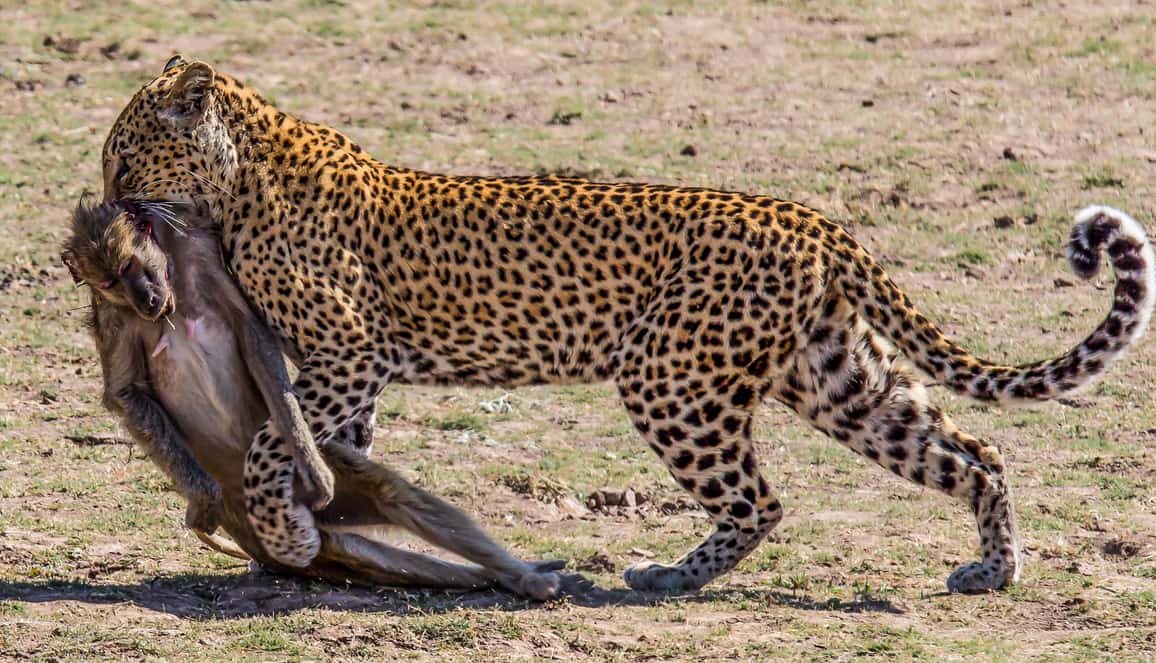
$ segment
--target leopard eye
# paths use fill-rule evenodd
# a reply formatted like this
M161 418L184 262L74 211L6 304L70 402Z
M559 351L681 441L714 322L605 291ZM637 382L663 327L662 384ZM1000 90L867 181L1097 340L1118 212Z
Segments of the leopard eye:
M126 159L122 157L115 176L116 180L119 181L123 179L127 174L129 170L129 165Z

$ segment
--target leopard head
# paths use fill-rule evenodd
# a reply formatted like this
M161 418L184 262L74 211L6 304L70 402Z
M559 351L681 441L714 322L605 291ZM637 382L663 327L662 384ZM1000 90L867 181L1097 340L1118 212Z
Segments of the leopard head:
M199 61L189 62L178 55L168 61L161 74L139 90L118 117L104 144L102 155L105 201L122 200L212 201L231 190L237 171L237 149L225 123L227 114L222 91L236 83L216 73L210 65Z

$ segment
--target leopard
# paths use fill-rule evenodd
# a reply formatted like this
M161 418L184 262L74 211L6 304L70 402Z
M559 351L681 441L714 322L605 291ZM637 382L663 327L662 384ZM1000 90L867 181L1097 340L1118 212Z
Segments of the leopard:
M761 473L751 430L760 404L776 400L829 437L894 474L964 502L976 518L981 557L950 572L945 585L950 592L985 592L1018 582L1024 566L1005 459L997 444L963 432L927 395L929 383L993 404L1052 400L1088 386L1145 334L1156 292L1153 251L1142 226L1125 212L1093 205L1076 213L1066 255L1077 276L1096 275L1106 253L1116 273L1109 313L1085 339L1056 357L1016 366L980 359L946 336L889 276L881 263L842 226L802 203L757 194L634 182L600 182L560 176L476 176L430 173L379 162L339 130L286 113L233 76L177 55L132 97L111 128L101 152L105 198L208 204L220 225L222 252L246 295L303 361L293 389L319 446L371 407L385 385L410 384L517 387L534 384L612 382L637 432L713 522L713 531L676 562L643 561L624 569L624 582L635 591L695 591L730 570L753 551L782 520L785 508ZM253 450L269 448L276 432L267 426L254 437ZM279 514L261 514L271 532L280 527Z

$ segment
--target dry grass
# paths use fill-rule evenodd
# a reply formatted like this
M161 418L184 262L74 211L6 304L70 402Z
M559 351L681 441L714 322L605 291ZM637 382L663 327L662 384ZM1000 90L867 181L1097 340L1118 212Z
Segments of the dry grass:
M30 0L0 10L0 658L401 659L709 659L1150 660L1156 653L1156 414L1149 405L1156 378L1150 342L1116 367L1100 387L1072 402L1012 410L976 406L936 390L935 395L968 431L998 441L1010 458L1029 563L1021 586L996 595L965 597L940 594L947 572L976 553L975 528L963 507L871 467L769 403L757 431L764 469L784 498L788 516L772 540L726 579L695 595L668 597L627 592L619 571L643 555L670 560L709 529L634 435L605 385L518 390L506 400L513 409L481 407L503 392L392 388L383 395L379 453L473 513L521 554L569 557L596 585L552 605L534 606L497 594L374 593L248 576L233 561L204 551L181 530L181 507L163 479L128 446L72 443L65 436L117 435L98 402L98 369L75 308L83 304L55 259L68 212L83 190L98 190L100 141L131 93L176 50L206 59L257 87L289 111L338 126L383 160L411 167L466 173L564 172L767 192L815 205L852 228L923 308L977 353L1020 361L1051 355L1074 343L1106 310L1106 293L1066 274L1061 251L1072 211L1094 201L1121 207L1152 227L1156 201L1156 27L1150 5L1123 1L1019 2L627 2L475 3L453 0L381 7L376 2L222 3L194 1L133 4L115 12L96 2ZM640 509L608 508L576 520L555 505L560 494L582 499L603 487L632 488L649 499Z

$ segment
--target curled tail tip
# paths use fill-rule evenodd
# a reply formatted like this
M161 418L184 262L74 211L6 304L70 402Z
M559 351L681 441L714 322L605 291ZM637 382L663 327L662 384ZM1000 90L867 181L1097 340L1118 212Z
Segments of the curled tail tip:
M1101 252L1105 245L1118 234L1140 244L1141 251L1151 253L1147 236L1142 226L1126 213L1111 207L1100 205L1087 206L1076 214L1067 249L1068 260L1074 272L1082 278L1088 279L1096 275L1101 267ZM1150 261L1143 267L1147 271L1152 271L1152 265Z
M1119 336L1122 328L1126 339L1121 349L1141 337L1148 326L1156 300L1156 255L1143 227L1127 214L1109 206L1088 206L1077 214L1068 253L1073 269L1080 275L1092 275L1099 268L1102 252L1108 256L1116 273L1116 283L1113 307L1108 320L1100 327L1111 336Z

